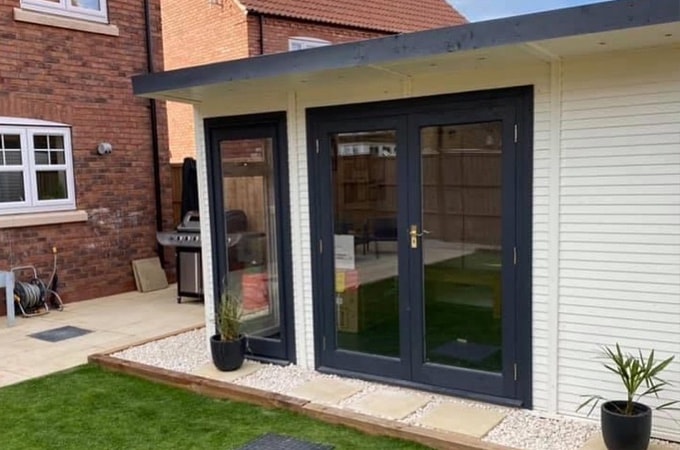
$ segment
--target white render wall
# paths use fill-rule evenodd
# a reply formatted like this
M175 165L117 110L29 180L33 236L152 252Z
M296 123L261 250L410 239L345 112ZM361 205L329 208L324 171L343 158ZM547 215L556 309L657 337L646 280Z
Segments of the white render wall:
M546 53L543 61L495 70L446 71L411 77L378 71L365 79L328 80L321 86L304 86L295 92L243 96L233 93L196 107L200 118L281 110L288 111L288 130L294 291L297 364L314 368L314 351L311 276L311 253L305 108L525 85L535 85L534 121L533 282L533 409L550 414L574 415L583 394L622 395L616 380L605 371L596 357L600 345L618 342L632 349L656 349L660 357L673 354L680 359L680 49L666 48L579 58L552 58ZM680 439L679 426L659 412L655 414L655 431L658 436ZM665 374L676 386L667 392L669 399L680 399L680 360ZM199 193L202 207L207 211L207 185L201 175L204 160L202 138L199 142ZM204 241L204 258L206 298L211 298L209 241ZM212 324L212 302L206 301L206 319Z

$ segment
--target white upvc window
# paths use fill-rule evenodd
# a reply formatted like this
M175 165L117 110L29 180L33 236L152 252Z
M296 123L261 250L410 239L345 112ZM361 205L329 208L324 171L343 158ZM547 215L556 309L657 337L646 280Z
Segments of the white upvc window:
M315 38L307 37L293 37L289 39L289 50L293 51L298 50L302 50L306 49L331 45L330 41Z
M71 132L69 127L61 124L46 126L19 126L15 124L4 125L0 121L0 214L9 214L71 210L75 209L75 193L72 158Z
M23 9L86 20L107 23L108 21L106 0L21 0L21 6Z

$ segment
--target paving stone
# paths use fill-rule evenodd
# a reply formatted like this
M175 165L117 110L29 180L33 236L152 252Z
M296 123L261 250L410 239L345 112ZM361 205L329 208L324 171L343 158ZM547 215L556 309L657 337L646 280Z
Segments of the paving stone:
M425 396L404 392L393 392L377 391L369 394L347 405L349 407L359 412L364 414L383 417L396 420L404 418L428 403L429 399Z
M446 431L464 434L480 438L485 435L499 423L502 421L506 414L501 412L454 403L442 403L432 408L417 421L422 425Z
M581 450L607 450L607 449L600 433L598 433L586 442L586 443L582 448L581 446ZM656 443L650 443L648 450L668 450L668 448Z
M332 404L336 404L345 399L358 392L362 389L355 385L339 380L323 378L318 378L303 384L294 389L290 394L293 396L305 399L315 403Z
M19 374L15 374L10 372L0 371L0 387L1 387L17 383L23 381L25 377Z
M259 370L263 366L260 364L246 360L245 360L241 368L237 370L224 372L217 369L212 362L205 364L194 371L193 374L218 381L228 382L232 382L237 379L251 374Z

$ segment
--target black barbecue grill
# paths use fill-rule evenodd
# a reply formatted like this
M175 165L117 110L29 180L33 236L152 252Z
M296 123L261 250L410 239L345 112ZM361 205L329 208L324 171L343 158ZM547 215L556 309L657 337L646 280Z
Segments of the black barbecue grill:
M174 232L157 232L157 240L161 245L175 247L176 255L177 281L177 302L181 303L182 297L203 299L203 290L201 256L201 244L199 215L197 211L188 211Z
M174 232L157 232L157 240L161 245L175 247L176 255L177 279L177 302L181 303L182 297L203 299L203 287L201 255L200 217L197 211L188 211ZM243 210L230 210L225 212L225 222L227 231L228 265L229 271L241 270L250 267L264 264L264 249L262 245L255 242L265 237L265 233L254 231L247 231L247 216Z

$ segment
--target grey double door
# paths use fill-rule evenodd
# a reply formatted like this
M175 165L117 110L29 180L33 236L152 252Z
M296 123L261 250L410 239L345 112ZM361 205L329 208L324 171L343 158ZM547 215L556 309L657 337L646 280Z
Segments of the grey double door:
M453 96L314 110L309 115L313 230L312 245L316 249L314 278L317 345L317 365L321 369L478 396L487 396L508 402L529 404L527 388L519 378L519 369L528 370L528 334L519 332L521 326L530 327L530 306L520 300L519 278L529 276L518 271L518 248L524 244L519 227L526 225L517 215L523 203L523 171L518 170L522 154L517 133L526 92L506 91L477 96Z

